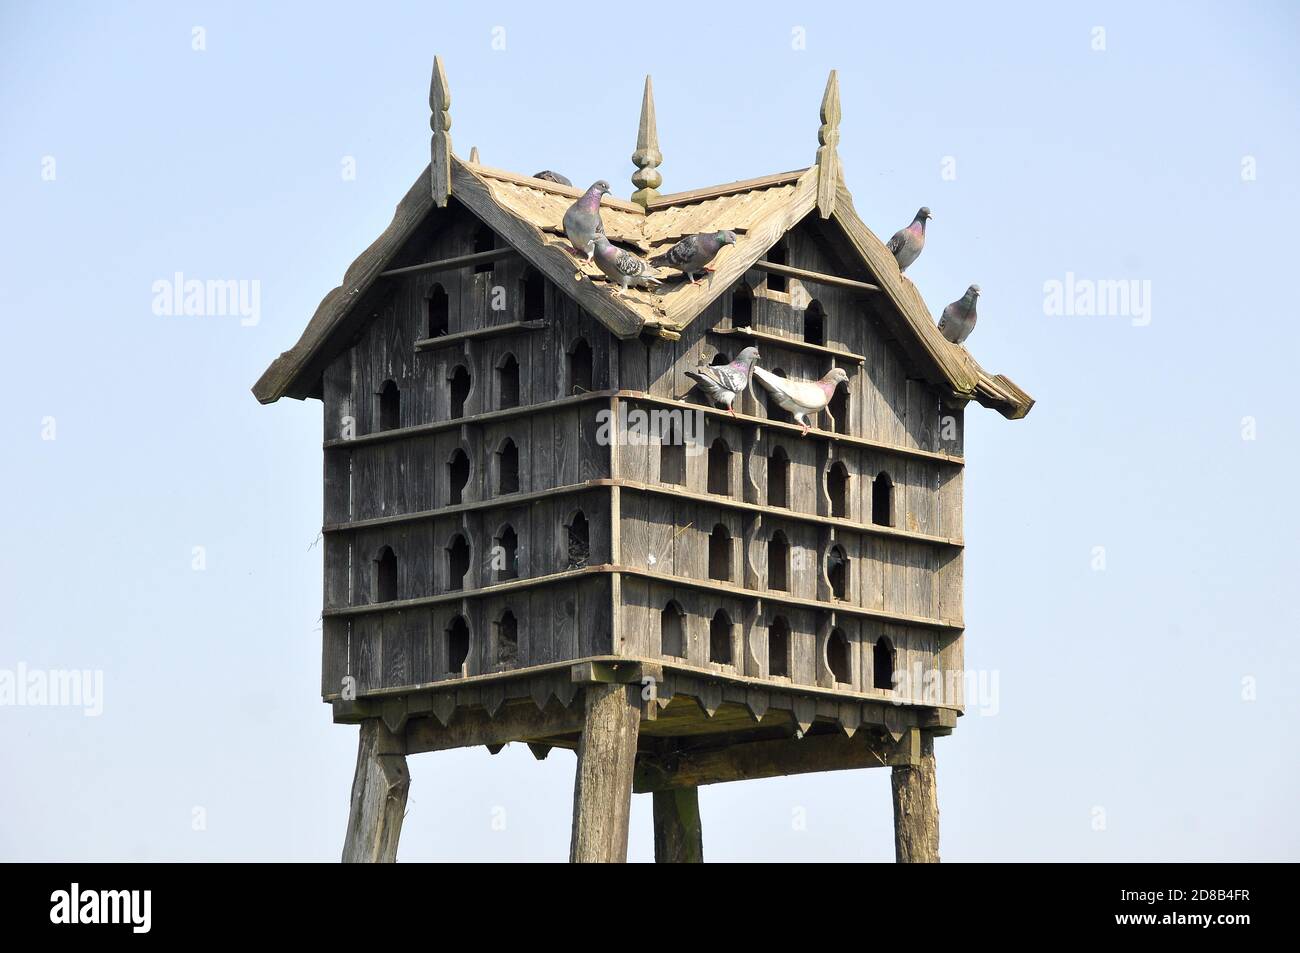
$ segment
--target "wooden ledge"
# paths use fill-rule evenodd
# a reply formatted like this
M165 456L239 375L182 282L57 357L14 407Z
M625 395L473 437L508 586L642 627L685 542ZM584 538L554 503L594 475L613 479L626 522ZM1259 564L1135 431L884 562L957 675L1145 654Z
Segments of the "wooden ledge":
M488 327L453 333L431 338L425 338L415 341L415 351L424 352L437 350L455 346L466 341L498 337L520 332L539 330L548 326L547 322L542 320L530 320L519 322L514 322Z
M810 343L799 339L762 331L756 331L746 327L728 329L718 328L709 329L708 333L723 336L743 337L759 342L765 342L776 346L814 353L839 360L859 364L865 363L865 356L857 353Z

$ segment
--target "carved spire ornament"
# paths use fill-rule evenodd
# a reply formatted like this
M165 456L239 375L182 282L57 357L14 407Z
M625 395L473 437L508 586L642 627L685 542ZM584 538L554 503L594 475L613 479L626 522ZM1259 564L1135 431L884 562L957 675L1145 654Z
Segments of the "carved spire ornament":
M816 156L818 175L817 207L821 219L829 218L835 210L837 189L840 176L840 164L837 151L841 113L837 72L833 69L829 75L820 110L821 126L818 134L819 146Z
M662 182L662 177L656 167L664 161L658 145L656 119L651 76L647 75L645 82L636 149L632 156L632 160L639 170L632 175L632 183L638 187L630 199L645 208L660 195L658 189Z
M430 145L431 153L430 171L432 196L437 207L445 207L451 192L451 138L449 132L451 126L450 109L451 97L441 56L435 56L431 81L429 100L431 112L430 125L432 132Z

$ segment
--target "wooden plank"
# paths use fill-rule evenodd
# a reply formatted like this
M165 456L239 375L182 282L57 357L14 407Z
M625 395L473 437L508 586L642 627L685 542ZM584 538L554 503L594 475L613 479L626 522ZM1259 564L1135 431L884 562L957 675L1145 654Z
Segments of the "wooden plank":
M880 293L883 289L874 284L767 261L761 259L753 263L752 267L762 271L799 279L803 281L861 292Z
M576 707L564 708L553 703L541 711L530 699L523 702L508 703L491 718L484 709L458 709L449 724L444 726L435 718L421 718L408 721L405 734L406 752L411 754L460 748L533 741L555 735L561 735L581 731L583 724L583 712Z
M516 257L520 254L512 247L503 247L481 252L462 255L386 270L379 273L378 277L394 277L417 273L433 273L460 269L487 262Z
M785 776L805 773L910 764L915 757L909 735L898 743L882 739L870 732L862 731L851 737L839 734L810 735L798 740L785 738L726 745L714 748L677 750L663 758L644 753L639 760L634 782L635 793L672 790L715 783Z
M660 196L650 203L650 211L698 202L733 194L768 188L797 181L809 170L801 169L761 177Z
M785 335L755 330L751 327L729 328L715 328L709 329L709 333L724 336L740 337L752 340L760 344L766 343L776 346L789 348L847 362L861 364L866 360L864 355L826 346L809 343L801 339ZM763 355L770 361L770 355Z

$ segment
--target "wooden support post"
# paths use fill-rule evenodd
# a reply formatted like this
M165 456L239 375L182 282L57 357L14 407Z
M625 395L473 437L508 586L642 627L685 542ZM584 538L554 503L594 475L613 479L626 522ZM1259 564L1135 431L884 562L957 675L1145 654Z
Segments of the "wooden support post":
M390 732L380 718L370 718L361 723L357 764L352 788L350 812L342 859L344 863L378 862L395 863L410 781L401 738Z
M701 818L699 812L697 786L676 789L655 791L653 795L654 845L656 863L703 863Z
M585 720L577 752L570 861L575 862L626 862L631 797L641 710L638 686L619 683L590 682L585 687Z
M900 863L936 863L940 862L939 847L939 812L938 807L933 732L921 731L919 763L913 766L893 766L891 781L894 815L896 861Z

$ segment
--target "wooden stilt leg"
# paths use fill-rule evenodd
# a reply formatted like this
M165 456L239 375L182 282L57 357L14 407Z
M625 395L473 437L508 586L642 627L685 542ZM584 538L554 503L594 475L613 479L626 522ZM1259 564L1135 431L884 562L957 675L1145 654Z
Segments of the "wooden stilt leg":
M640 715L639 687L616 683L590 683L585 688L585 720L578 747L570 860L574 862L626 862L630 808Z
M919 763L913 766L893 766L891 780L896 850L896 861L900 863L939 863L939 812L938 808L933 733L922 731Z
M675 789L657 791L653 793L655 863L703 863L702 830L698 802L698 787L684 787Z
M342 860L346 863L373 862L395 862L409 786L409 775L401 739L391 733L380 718L364 720L361 725L357 764L352 788L350 812Z

